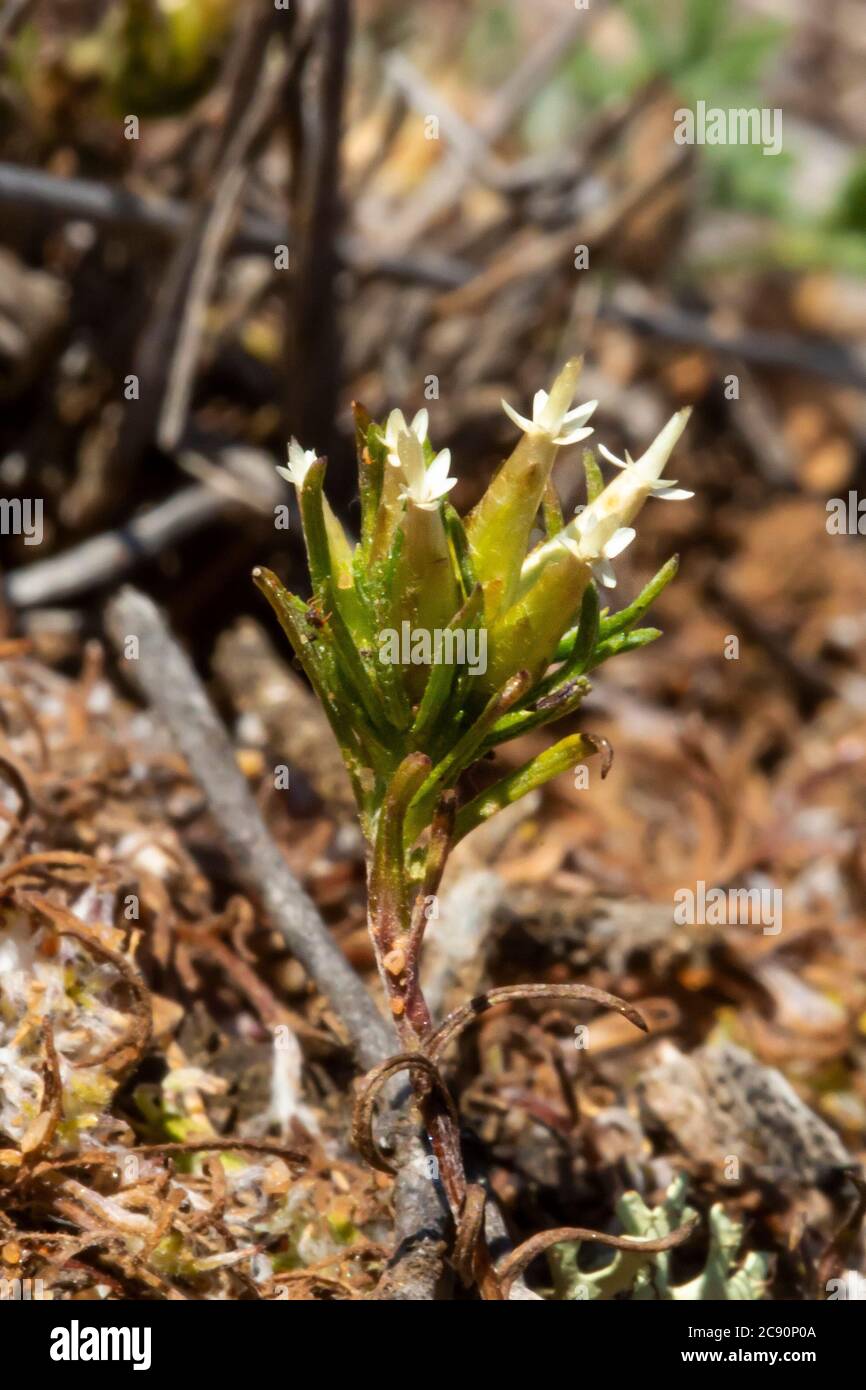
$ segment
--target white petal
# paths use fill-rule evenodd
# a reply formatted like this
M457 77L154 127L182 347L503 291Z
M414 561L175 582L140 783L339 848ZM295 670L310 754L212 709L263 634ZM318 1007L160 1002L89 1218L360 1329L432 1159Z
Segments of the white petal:
M599 401L593 400L568 412L563 418L562 425L570 425L575 426L585 424L597 407Z
M635 465L643 482L647 483L661 478L668 460L687 424L691 413L691 408L687 408L676 413L666 424L650 446Z
M295 481L293 472L290 468L281 466L276 466L277 473L289 483L293 483Z
M420 495L423 493L426 470L422 445L416 435L404 432L399 435L397 443L398 454L405 478L410 489Z
M391 450L396 450L400 434L408 431L402 410L395 408L390 413L387 419L384 434L385 442Z
M549 398L548 393L540 388L535 394L533 398L533 421L538 423Z
M448 476L451 461L450 449L445 448L433 460L427 470L426 477L428 491L432 494L444 484Z
M586 438L594 433L593 427L585 427L557 436L552 442L557 445L563 447L574 444Z
M535 428L533 422L524 417L519 414L503 399L501 402L502 407L506 414L518 428L525 432L531 431Z
M599 443L598 448L600 454L609 462L621 469L626 469L629 465L628 461L621 459L606 448L603 444Z
M554 536L554 541L570 552L577 560L582 560L583 558L579 544L573 536L569 536L566 531L561 531Z
M672 487L663 489L653 490L653 495L660 500L687 500L695 496L694 492L681 488Z
M429 411L425 408L421 408L415 415L411 423L410 430L414 434L422 441L427 437L429 426Z
M611 588L616 587L616 577L612 566L608 560L603 558L593 563L592 568L593 575L604 587Z
M604 547L604 558L613 559L623 551L634 539L636 535L635 529L631 527L620 527Z

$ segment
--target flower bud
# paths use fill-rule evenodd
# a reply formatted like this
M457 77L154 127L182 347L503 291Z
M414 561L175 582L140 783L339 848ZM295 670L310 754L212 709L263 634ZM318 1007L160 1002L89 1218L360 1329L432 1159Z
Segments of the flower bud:
M531 420L518 415L503 402L507 414L524 430L524 437L504 463L467 521L467 533L474 570L485 591L485 606L488 623L513 600L528 542L559 447L580 440L593 431L583 427L597 404L592 402L568 411L582 365L582 359L572 358L565 364L549 393L537 392Z

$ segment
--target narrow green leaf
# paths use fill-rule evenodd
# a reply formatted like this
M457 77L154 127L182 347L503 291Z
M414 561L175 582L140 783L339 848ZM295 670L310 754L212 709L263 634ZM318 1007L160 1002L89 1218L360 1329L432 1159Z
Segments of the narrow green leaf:
M323 485L327 462L323 459L316 459L309 469L302 485L298 490L299 501L311 580L314 594L322 605L327 605L330 601L331 563L324 513Z
M644 588L632 604L616 613L610 614L606 609L601 612L599 624L599 636L603 641L619 632L630 630L643 616L652 603L675 576L678 570L679 557L675 555L668 560ZM572 651L577 637L577 628L572 628L560 639L553 660L559 662L566 660Z
M604 640L616 633L631 630L644 615L652 603L677 574L679 566L679 555L674 555L662 566L630 605L616 613L604 618L600 625L600 635Z
M643 628L630 632L614 634L597 645L589 670L593 670L611 657L631 651L647 645L658 639L662 634L661 629L651 628Z
M563 531L565 523L560 499L552 479L549 479L545 488L542 505L545 528L548 540Z
M591 689L589 681L584 676L578 676L561 684L527 708L510 712L494 725L484 744L484 752L504 742L512 740L524 734L557 721L574 712L581 704Z
M460 673L457 666L441 662L432 666L424 692L412 729L412 739L421 748L439 720L448 701L455 678ZM480 586L476 585L470 596L448 626L451 631L467 631L475 626L477 619L483 611L483 596Z
M270 604L328 718L351 778L359 806L363 809L366 803L362 773L373 764L370 752L354 723L350 709L346 707L331 664L327 661L319 643L315 642L310 635L307 608L301 599L287 590L275 574L268 569L256 568L253 572L254 583Z
M587 735L573 734L557 743L477 796L459 811L455 824L454 843L458 842L473 829L501 810L599 751L601 743Z
M459 776L475 759L491 728L524 694L528 687L530 678L527 672L521 671L511 677L500 691L491 697L480 715L435 766L414 798L407 820L408 844L411 844L427 823L433 806L443 790L455 784Z
M564 658L564 664L542 680L538 688L538 696L545 696L587 670L598 640L600 620L598 592L594 583L590 582L583 596L579 622L574 634L574 641L570 651Z
M472 563L469 544L463 522L451 503L446 501L443 506L443 518L447 534L453 550L462 583L464 598L468 598L476 588L478 583Z
M587 504L593 503L603 490L605 485L603 475L595 454L592 449L586 448L583 453L583 465L585 473L587 490Z
M340 668L340 673L346 684L362 707L369 721L379 738L384 738L386 746L393 733L393 728L389 722L389 702L385 696L377 676L385 669L380 666L375 674L371 674L372 652L369 658L370 667L363 659L339 610L336 606L327 618L327 625L332 633L336 657ZM408 707L403 718L408 718Z
M385 562L390 553L403 510L403 503L401 499L402 483L402 470L387 461L387 452L381 438L376 436L376 446L381 452L383 460L381 485L369 551L371 564L376 565Z
M404 823L408 806L430 770L430 759L420 752L413 752L402 761L394 774L383 801L377 825L370 883L370 913L376 929L377 943L380 949L389 949L395 933L409 930L411 909L408 899L408 880L404 870Z
M382 489L385 464L385 450L380 433L363 407L355 403L353 407L355 419L361 513L361 550L365 558L369 557L374 535Z

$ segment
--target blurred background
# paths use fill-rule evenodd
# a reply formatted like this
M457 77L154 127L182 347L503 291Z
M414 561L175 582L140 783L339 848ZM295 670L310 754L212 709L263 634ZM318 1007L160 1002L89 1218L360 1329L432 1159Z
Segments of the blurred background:
M600 671L580 725L610 738L616 754L612 776L583 790L564 778L476 855L506 886L487 969L498 981L594 969L593 980L657 1004L658 1031L682 1057L709 1040L727 1040L782 1071L854 1155L866 1141L866 552L866 475L866 32L856 0L589 0L439 0L435 6L383 0L267 0L5 0L0 22L0 493L44 501L42 544L3 535L2 614L6 640L28 639L33 662L20 688L40 708L49 674L93 684L105 600L127 576L164 605L236 732L241 760L284 844L357 965L371 964L363 930L362 872L332 829L348 819L340 776L294 718L275 716L260 683L282 669L271 623L248 578L257 562L303 586L297 527L274 529L274 506L289 499L275 472L290 435L329 457L328 491L350 527L356 514L351 401L376 415L428 406L435 448L451 447L461 481L454 501L468 509L515 439L499 399L523 411L568 354L586 353L581 400L598 397L595 441L637 455L677 406L697 407L670 472L697 495L689 504L646 507L639 540L618 563L617 604L628 602L669 554L680 553L681 573L652 612L664 638ZM554 1075L546 1112L515 1081L510 1101L535 1138L515 1159L514 1119L492 1104L513 1042L497 1037L498 1057L473 1082L478 1133L507 1149L499 1195L532 1228L556 1177L563 1127ZM777 937L748 926L673 934L672 894L696 883L782 888L785 927ZM782 149L675 142L675 111L698 106L781 111ZM579 452L562 454L555 475L567 512L583 499ZM282 757L306 772L278 797L269 770ZM614 1155L599 1137L594 1164L616 1163L646 1136L627 1131ZM654 1111L693 1164L700 1139ZM615 913L587 945L586 904ZM182 839L192 811L160 811ZM599 1114L620 1083L597 1076ZM833 498L845 506L844 534L827 525Z

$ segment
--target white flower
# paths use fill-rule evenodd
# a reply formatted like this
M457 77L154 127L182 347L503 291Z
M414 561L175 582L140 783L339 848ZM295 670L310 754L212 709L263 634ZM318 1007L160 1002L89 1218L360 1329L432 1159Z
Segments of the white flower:
M305 450L294 437L290 441L288 448L288 467L277 466L276 470L280 476L297 487L301 487L311 466L316 460L318 456L315 450Z
M636 535L633 522L650 495L674 500L692 497L692 493L676 487L674 481L662 479L661 475L673 449L685 427L691 411L686 408L673 416L647 451L637 461L617 459L604 448L600 451L622 469L621 473L552 540L538 547L526 560L521 572L520 590L525 593L541 571L558 554L557 547L564 546L581 562L591 566L595 580L605 587L616 587L616 578L611 561L624 551Z
M692 492L677 487L675 481L660 478L669 458L688 421L691 411L687 408L673 415L646 452L636 462L628 456L622 461L600 445L602 455L622 470L619 476L601 492L594 502L584 508L562 534L563 539L581 559L591 564L597 579L606 587L614 587L616 581L610 561L630 544L636 534L631 524L650 495L673 501L693 497Z
M616 587L616 577L611 561L625 550L635 537L636 531L631 527L618 527L605 542L597 535L588 540L576 539L565 531L555 538L565 545L582 561L590 564L595 580L606 588Z
M593 433L593 429L584 427L597 406L598 401L591 401L569 410L582 364L581 359L571 359L557 376L549 394L542 389L535 393L531 420L519 414L503 399L501 403L506 414L519 428L529 435L541 436L557 446L564 446L576 443Z
M398 464L402 470L404 485L400 497L410 500L421 510L434 510L440 502L456 483L457 479L448 476L451 460L449 448L438 453L427 468L421 439L417 433L404 430L397 438Z
M408 427L402 411L394 408L389 414L383 435L384 441L389 453L389 461L396 467L401 466L398 454L398 440L403 433L413 435L422 446L428 434L429 420L428 412L425 408L418 411Z
M694 492L676 487L676 480L662 478L661 475L673 449L684 429L692 410L688 408L680 411L671 418L646 452L635 462L627 452L624 460L615 455L603 445L599 445L599 451L605 459L629 474L631 483L638 481L646 490L644 495L650 494L663 500L685 500L694 496Z

